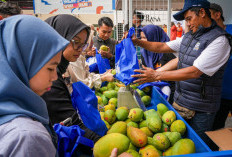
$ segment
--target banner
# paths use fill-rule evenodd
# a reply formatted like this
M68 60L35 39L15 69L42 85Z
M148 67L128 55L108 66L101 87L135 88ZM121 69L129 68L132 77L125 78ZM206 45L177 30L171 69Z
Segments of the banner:
M112 14L114 9L115 9L115 0L34 0L34 10L35 14Z

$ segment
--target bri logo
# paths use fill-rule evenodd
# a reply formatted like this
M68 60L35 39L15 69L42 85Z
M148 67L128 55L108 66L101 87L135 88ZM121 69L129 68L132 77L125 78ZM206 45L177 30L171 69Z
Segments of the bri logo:
M200 46L200 42L197 42L194 48L192 49L198 51Z

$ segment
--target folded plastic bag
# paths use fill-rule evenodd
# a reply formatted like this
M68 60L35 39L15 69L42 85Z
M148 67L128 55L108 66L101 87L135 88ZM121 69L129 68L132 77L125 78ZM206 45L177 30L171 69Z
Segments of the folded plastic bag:
M139 65L137 57L136 50L133 43L131 39L133 34L135 33L135 30L133 26L132 28L130 28L127 38L123 40L117 45L116 44L115 61L115 66L117 74L116 73L116 78L122 82L126 85L128 85L138 78L132 78L131 75L137 74L139 74L134 72L135 69L139 69Z

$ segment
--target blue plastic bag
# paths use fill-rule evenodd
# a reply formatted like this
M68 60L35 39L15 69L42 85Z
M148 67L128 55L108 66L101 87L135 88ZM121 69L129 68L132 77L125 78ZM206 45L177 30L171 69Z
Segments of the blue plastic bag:
M110 63L109 59L105 58L102 58L101 53L100 55L96 49L96 56L98 69L100 74L102 74L106 72L107 70L111 69Z
M146 87L151 86L155 87L160 94L166 99L169 97L161 91L161 88L165 86L170 86L170 84L166 82L148 82L146 83L145 83L137 87L137 88L141 90Z
M58 137L58 152L60 157L66 157L77 156L77 154L78 150L76 150L77 148L80 144L93 148L94 144L95 143L91 140L84 137L83 136L85 132L84 130L80 129L80 127L76 125L70 126L69 127L61 125L62 124L55 124L54 127L54 129Z
M89 68L89 72L97 72L97 71L101 74L105 73L107 70L111 69L110 63L109 59L105 58L102 58L101 54L99 54L97 48L96 50L96 55L95 57L91 57L86 60L87 64L88 62Z
M71 95L73 107L77 110L85 126L96 133L101 136L103 136L105 135L107 130L108 130L105 124L101 119L100 114L98 110L98 101L96 96L92 90L82 82L77 82L72 84L73 90L72 95Z
M139 69L139 65L137 57L136 50L131 39L132 36L135 32L135 30L133 26L132 28L130 28L127 38L123 40L117 46L116 44L115 61L116 75L116 79L120 80L122 82L126 85L128 85L138 78L132 78L131 75L137 74L139 74L134 72L135 69Z

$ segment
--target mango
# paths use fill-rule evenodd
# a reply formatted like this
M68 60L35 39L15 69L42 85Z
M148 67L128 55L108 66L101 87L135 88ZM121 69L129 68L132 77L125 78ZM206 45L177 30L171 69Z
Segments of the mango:
M181 134L178 132L172 132L167 136L171 144L172 147L177 141L179 141L181 138Z
M119 87L125 87L125 84L116 82L115 85Z
M98 102L98 104L102 104L103 102L102 98L99 96L97 96Z
M117 109L115 115L116 113L116 117L119 121L123 121L126 120L129 114L129 111L127 107L121 107Z
M147 145L153 145L153 138L152 137L148 137L148 141Z
M110 99L113 98L117 98L117 91L113 90L111 90L103 92L103 94L106 98Z
M113 69L111 72L111 74L116 75L116 69Z
M110 125L107 121L103 120L108 130L112 127Z
M147 127L147 123L146 120L144 120L139 123L139 128Z
M178 132L183 136L186 131L186 127L185 123L181 120L177 120L172 123L170 128L171 132Z
M128 118L130 118L130 120L134 122L138 122L142 120L143 116L143 110L139 108L134 108L130 110Z
M157 106L157 111L160 115L162 117L165 112L169 111L168 107L162 103L159 103Z
M134 157L140 157L139 153L135 150L130 149L129 148L126 152L130 154Z
M104 120L104 112L100 112L101 119Z
M170 131L169 126L167 124L163 123L162 122L162 126L159 132L162 132L160 133L165 132L166 132Z
M121 121L115 123L111 126L110 130L108 130L107 134L114 133L120 133L126 135L127 131L127 124L125 122Z
M162 117L162 121L169 126L176 120L176 114L172 111L167 111L167 113L166 111Z
M147 146L140 148L139 153L140 155L144 154L144 152L148 149L153 149L157 151L160 156L162 155L162 152L156 148L152 145L147 145Z
M142 147L146 145L147 143L147 135L142 131L140 129L129 126L127 128L127 135L131 142L131 143L137 147Z
M160 150L167 150L165 149L169 148L170 144L170 142L167 136L161 133L156 133L158 134L155 134L153 138L153 142L156 148L158 148Z
M108 103L114 105L116 108L117 106L117 98L112 98L110 99L109 99Z
M136 89L136 90L140 96L141 97L145 96L146 95L142 90L138 89Z
M137 151L137 147L135 147L131 142L128 149L129 149Z
M109 90L113 90L115 87L115 83L113 82L109 82L107 85L107 89Z
M196 152L195 147L195 145L193 141L189 139L182 139L180 140L174 144L174 146L172 148L172 155L181 155L194 153Z
M127 151L130 143L130 141L127 136L124 135L119 133L110 133L112 134L108 134L99 139L95 144L93 149L93 153L94 157L108 157L110 156L113 149L116 148L118 149L118 151L117 155L119 155L124 152Z
M163 156L172 156L172 147L169 148L163 152Z
M121 87L116 86L114 90L118 92L120 88Z
M172 133L170 132L163 132L162 134L166 135L167 137Z
M102 92L103 94L103 92L108 90L109 89L105 86L100 88L100 92Z
M104 51L108 51L109 49L110 48L105 45L101 45L100 50Z
M99 92L95 92L96 97L97 96L101 96L100 97L103 95Z
M146 86L148 87L145 87L141 90L144 91L146 93L150 93L151 91L151 86Z
M151 101L151 97L149 96L143 96L141 99L145 106L146 106L150 105Z
M109 124L113 124L115 122L116 118L115 112L112 110L107 110L106 112L105 110L104 119L104 120L108 122Z
M144 111L145 118L146 116L147 127L153 132L159 132L160 128L161 130L162 122L157 112L153 109L152 109L150 110L149 110L145 112Z
M111 104L104 106L104 110L107 111L107 110L111 110L115 111L115 106Z
M131 126L137 128L138 128L138 124L134 122L130 121L132 122L129 122L128 121L127 126Z
M128 124L130 122L132 122L129 118L124 121Z
M132 88L135 89L138 89L136 88L140 85L136 84L133 84L129 86Z
M147 148L149 149L146 149L142 155L142 157L160 157L159 153L155 150L151 148Z
M101 97L103 101L103 105L107 105L108 103L108 98L106 98L103 94Z
M139 129L141 130L149 137L153 137L153 133L148 127L144 127Z

